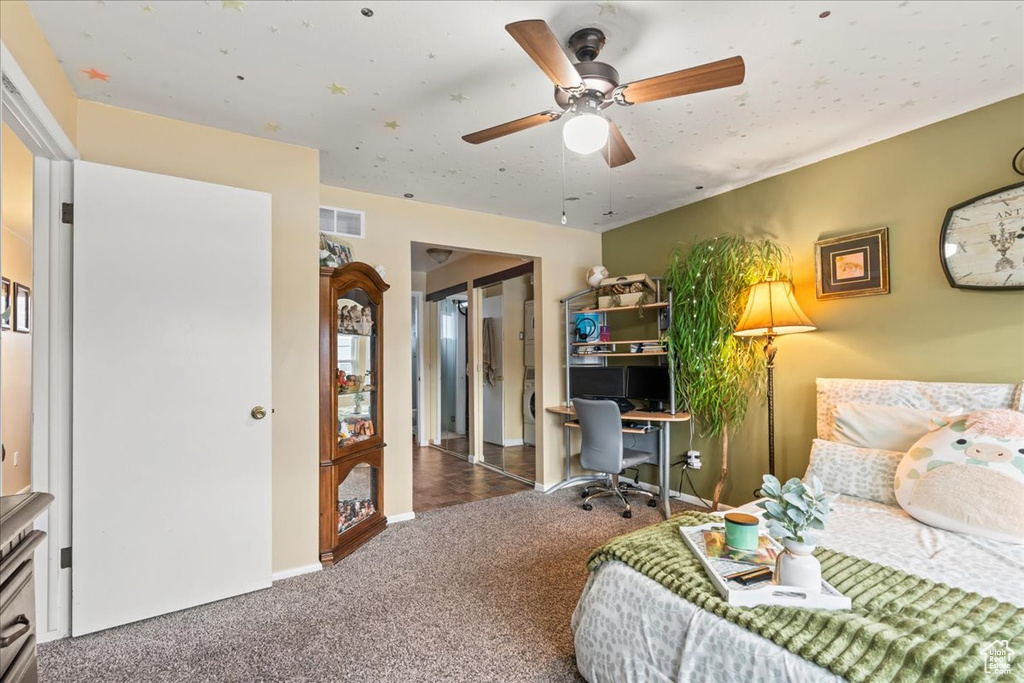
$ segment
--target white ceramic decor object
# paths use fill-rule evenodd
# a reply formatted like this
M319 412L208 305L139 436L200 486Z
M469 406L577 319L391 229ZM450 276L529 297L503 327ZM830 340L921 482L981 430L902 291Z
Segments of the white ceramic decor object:
M786 550L778 555L776 566L776 580L779 584L787 586L795 586L810 591L819 592L821 585L821 568L820 563L813 555L814 545L798 542L793 539L784 539L783 544Z
M586 277L587 283L593 288L597 288L603 279L609 277L609 272L605 266L601 265L595 265L588 270Z

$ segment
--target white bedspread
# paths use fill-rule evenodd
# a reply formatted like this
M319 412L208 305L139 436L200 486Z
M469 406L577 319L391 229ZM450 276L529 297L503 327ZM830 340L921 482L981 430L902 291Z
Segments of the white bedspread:
M729 683L755 681L835 681L842 680L830 672L737 625L702 610L647 577L618 562L606 562L590 576L572 619L578 668L589 683L650 683L695 681ZM835 500L827 531L822 534L820 545L1024 607L1024 545L1011 545L938 530L919 523L898 508L841 495ZM744 507L744 511L759 512L756 507Z

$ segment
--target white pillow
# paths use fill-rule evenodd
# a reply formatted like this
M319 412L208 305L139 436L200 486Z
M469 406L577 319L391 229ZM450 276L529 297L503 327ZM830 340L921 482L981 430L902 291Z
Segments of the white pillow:
M826 490L895 506L896 500L893 485L896 470L904 453L877 449L866 449L819 439L813 439L810 460L804 480L810 480L812 475L817 476Z
M919 439L930 431L949 423L948 415L957 414L961 411L955 408L941 411L933 410L923 410L906 407L847 402L836 404L833 409L835 423L833 434L835 441L862 448L882 449L904 453Z
M1015 543L1024 543L1024 436L1003 437L968 428L969 420L964 418L922 437L905 455L897 471L894 484L898 504L909 514L923 523L950 531Z

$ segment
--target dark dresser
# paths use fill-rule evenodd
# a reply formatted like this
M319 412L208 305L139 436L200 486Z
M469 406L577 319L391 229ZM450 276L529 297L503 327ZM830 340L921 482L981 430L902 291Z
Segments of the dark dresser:
M45 537L46 533L32 529L34 520L53 502L53 495L45 493L26 494L0 497L0 683L35 683L38 679L36 659L36 615L34 581L34 551Z

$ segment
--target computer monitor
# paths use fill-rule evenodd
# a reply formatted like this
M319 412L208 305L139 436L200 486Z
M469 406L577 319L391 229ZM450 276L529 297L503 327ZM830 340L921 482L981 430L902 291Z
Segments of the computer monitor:
M652 409L663 410L665 404L671 402L671 386L668 366L638 366L628 366L625 396L630 399L648 401Z
M621 397L625 396L625 367L612 367L576 366L570 368L570 398Z

